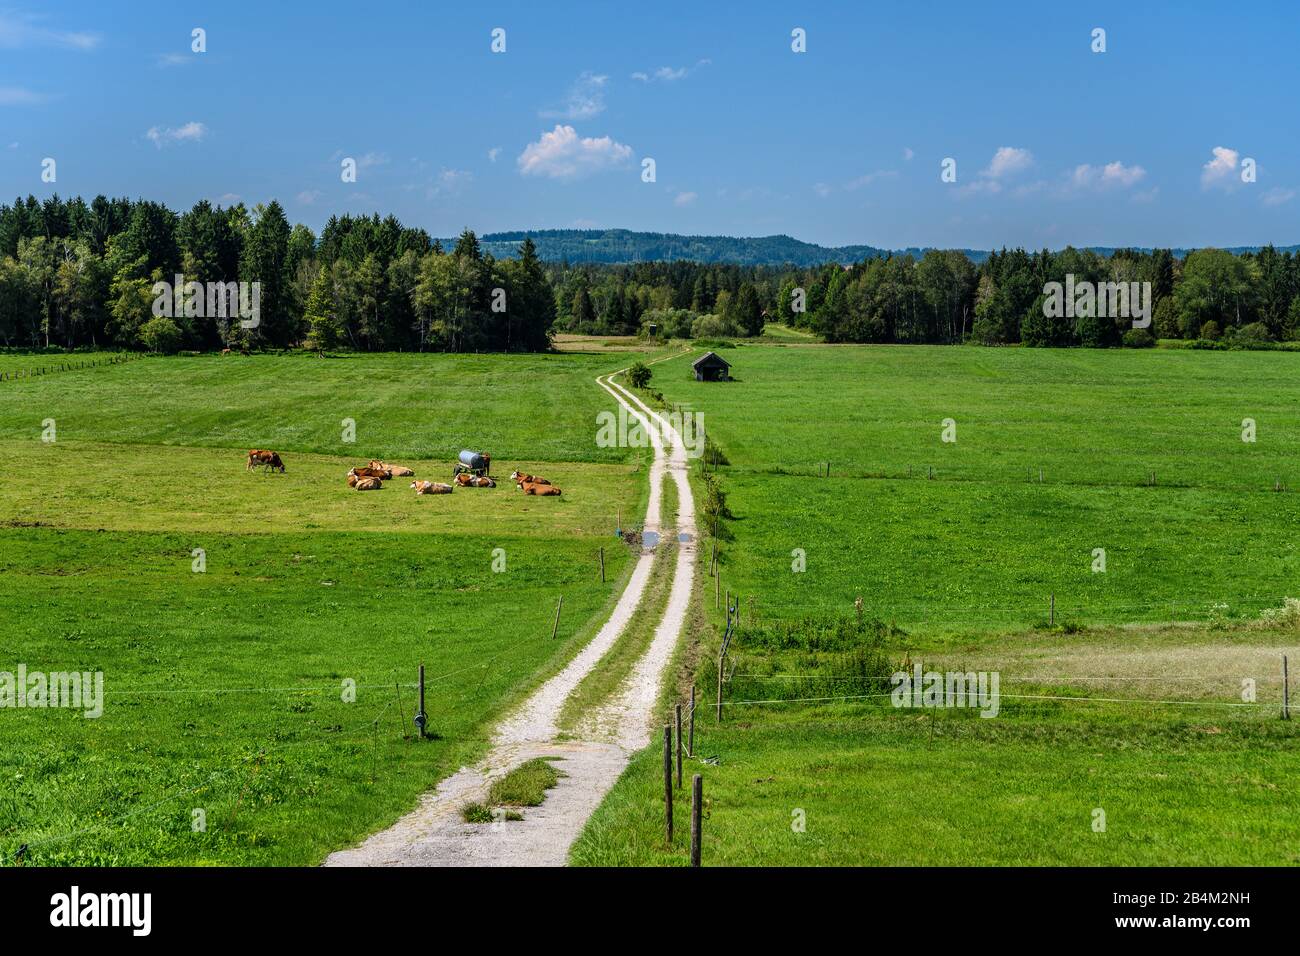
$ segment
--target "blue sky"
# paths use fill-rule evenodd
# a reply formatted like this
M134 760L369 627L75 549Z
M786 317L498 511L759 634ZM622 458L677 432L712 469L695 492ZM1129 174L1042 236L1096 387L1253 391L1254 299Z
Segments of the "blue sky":
M7 6L0 0L0 195L129 195L159 199L180 210L199 200L282 201L291 219L319 228L332 213L380 211L444 236L462 229L607 228L736 235L788 234L817 243L885 246L1242 245L1300 243L1299 6L1285 3L735 3L297 3L69 2ZM207 53L190 52L193 28L206 29ZM340 163L357 159L357 183L341 182ZM957 182L940 182L941 161L956 159ZM41 161L57 161L57 183L41 182ZM505 29L506 52L491 52L491 30ZM1106 30L1106 53L1092 53L1092 30ZM790 49L795 27L806 30L806 53ZM641 162L655 159L656 182L643 183ZM1255 160L1256 182L1240 181L1245 159Z

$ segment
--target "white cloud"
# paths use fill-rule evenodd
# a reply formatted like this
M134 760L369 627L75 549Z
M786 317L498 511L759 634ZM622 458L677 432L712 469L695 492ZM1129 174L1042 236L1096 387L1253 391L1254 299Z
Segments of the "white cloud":
M973 181L960 186L957 191L959 195L971 195L983 193L996 194L1002 192L1002 187L1000 183L991 179L977 179Z
M1213 158L1202 166L1201 182L1202 188L1207 189L1220 184L1228 189L1235 185L1235 174L1238 166L1239 154L1237 150L1221 146L1217 146L1212 149Z
M584 137L580 138L573 126L557 124L552 132L543 132L537 141L528 144L517 159L517 165L521 175L537 175L561 179L577 178L623 165L633 156L631 147L617 142L608 136L596 138Z
M819 182L813 185L813 189L820 197L825 198L831 194L833 188L823 182Z
M705 58L697 61L693 67L676 67L662 66L652 71L636 71L631 74L631 78L644 83L657 82L673 82L683 79L700 68L710 64L711 60Z
M387 154L373 151L364 154L356 160L358 169L363 169L388 164L390 160Z
M1088 164L1081 164L1075 167L1070 177L1071 186L1079 189L1121 187L1126 188L1134 185L1145 177L1146 173L1145 169L1138 165L1126 166L1122 161L1115 161L1102 166L1096 166Z
M299 203L303 205L312 205L321 195L320 190L303 190L297 194L296 198Z
M196 58L194 54L170 53L158 55L156 62L158 67L171 67L184 66L195 62Z
M488 150L487 155L490 162L495 163L502 150L501 147L494 147Z
M902 155L905 161L911 161L914 157L915 153L910 147L904 147Z
M1026 169L1033 164L1033 157L1029 150L1015 147L1002 146L998 148L986 169L982 171L980 175L990 180L998 180Z
M869 185L876 180L884 178L888 179L897 177L897 171L891 170L877 170L858 177L848 182L845 186L846 189L852 191Z
M201 141L209 131L203 123L195 121L191 121L179 127L170 127L166 128L155 126L146 131L145 135L158 149L167 145Z
M48 101L51 97L47 94L40 93L21 87L4 86L0 88L0 106L23 105L37 105Z
M604 89L608 76L585 71L578 78L570 89L567 98L565 108L558 110L546 110L538 114L545 118L554 118L572 120L590 119L605 110Z
M697 200L698 196L696 192L687 191L685 192L679 192L674 199L674 206L683 207L691 205Z
M1266 192L1261 198L1263 204L1270 207L1283 205L1291 201L1296 197L1297 193L1295 189L1280 187L1275 187Z
M471 171L443 168L439 173L435 182L426 192L426 198L432 199L442 195L457 195L473 181L473 175Z
M50 29L40 25L41 17L4 11L0 15L0 48L17 49L32 47L60 47L84 51L88 51L97 47L101 41L100 35L82 31L66 31Z
M1132 201L1136 203L1141 203L1145 204L1153 202L1158 198L1159 192L1159 187L1154 187L1148 190L1140 191L1135 192L1132 196Z

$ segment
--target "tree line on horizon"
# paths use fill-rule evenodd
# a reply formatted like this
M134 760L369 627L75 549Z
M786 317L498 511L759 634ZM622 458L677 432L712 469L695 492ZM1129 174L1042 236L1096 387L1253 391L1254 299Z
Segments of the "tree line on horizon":
M872 257L848 267L832 264L809 268L706 265L684 262L549 267L558 291L558 329L600 334L645 332L652 323L660 337L714 338L757 334L768 320L821 335L831 343L958 344L1104 347L1154 344L1155 338L1262 344L1300 339L1300 255L1268 246L1239 254L1212 248L1193 250L1180 260L1168 248L1146 251L1119 249L1108 255L1072 248L1057 251L1000 250L977 265L959 250L930 250L918 258L909 254ZM1047 283L1064 282L1071 275L1075 284L1150 283L1150 328L1144 332L1132 329L1132 317L1054 315L1045 305Z
M531 241L522 242L517 259L498 260L482 252L475 234L467 230L448 251L421 229L405 227L392 216L331 217L318 238L305 224L290 225L278 201L249 208L241 202L227 208L203 200L179 216L162 203L98 196L88 204L80 198L38 200L31 196L0 207L0 345L19 348L86 347L144 348L159 351L259 348L461 351L535 351L549 349L556 305L549 281ZM178 274L188 283L259 283L259 316L257 326L246 329L237 314L221 317L176 296L170 315L156 315L156 283L175 283Z
M660 337L709 339L759 335L769 320L811 331L832 342L908 343L1107 347L1165 338L1262 343L1300 339L1300 252L1195 250L1180 259L1169 250L1002 250L977 264L959 250L868 257L852 265L785 266L663 261L624 264L541 262L531 237L523 235L515 258L495 258L467 228L449 250L422 229L403 226L394 216L332 216L318 237L305 224L291 225L279 203L222 207L202 200L180 215L160 203L99 196L92 200L28 197L0 207L0 344L10 348L109 347L167 351L232 347L450 351L541 351L550 347L554 331L612 335L646 334L652 326ZM1054 316L1044 306L1045 286L1070 274L1077 283L1150 282L1152 321L1150 332L1131 335L1131 318ZM260 324L248 330L235 318L193 314L155 315L154 285L179 275L200 283L259 282Z

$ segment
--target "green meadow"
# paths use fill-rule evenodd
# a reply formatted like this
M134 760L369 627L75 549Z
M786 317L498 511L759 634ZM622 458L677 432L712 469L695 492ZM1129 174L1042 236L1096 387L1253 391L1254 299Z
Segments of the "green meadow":
M738 380L729 384L697 383L688 376L689 357L656 364L653 385L669 400L702 413L705 430L731 462L721 472L732 514L722 546L723 584L753 600L759 614L787 617L832 610L846 613L860 596L869 615L930 631L963 634L1048 623L1051 594L1056 596L1057 620L1081 625L1206 619L1213 614L1250 617L1299 593L1300 555L1293 529L1300 520L1300 357L1287 354L897 347L749 346L724 351ZM806 573L791 573L796 547L806 553ZM1243 442L1241 421L1255 419L1256 441ZM955 421L956 442L942 441L943 419ZM1096 548L1105 550L1105 573L1093 572ZM830 478L815 477L830 460Z
M507 354L477 355L376 353L340 355L322 359L310 354L275 356L208 355L140 360L118 365L5 382L0 408L0 439L39 439L44 419L54 419L59 440L193 447L243 448L258 447L364 459L378 457L452 460L463 447L489 449L497 460L620 462L624 452L595 446L596 412L614 406L594 378L619 367L618 356L583 354ZM355 442L343 441L344 420L355 422Z
M665 715L697 685L696 749L675 804L677 840L664 844L660 749L653 745L635 759L571 850L578 865L686 865L690 775L703 775L704 865L1295 865L1300 771L1294 724L1281 721L1281 654L1300 660L1300 611L1283 603L1298 596L1293 448L1300 447L1300 382L1296 356L1227 353L752 345L724 350L736 382L695 383L686 357L656 364L650 388L704 416L705 430L727 460L715 473L731 516L720 521L720 581L701 570L699 617L682 651L679 678L661 702ZM981 719L973 709L893 708L888 675L919 661L926 670L999 673L1001 704L995 718ZM740 595L740 625L727 657L723 722L713 712L722 613L714 609L714 588ZM1242 442L1242 418L1255 419L1257 442ZM956 422L956 443L941 441L944 418ZM1105 572L1094 569L1098 548L1105 549Z
M22 845L32 865L224 864L309 865L398 818L426 789L486 748L490 728L509 706L573 655L611 608L632 563L613 533L615 515L644 507L644 461L594 446L594 415L612 402L593 379L616 365L584 355L545 357L389 356L319 360L294 356L154 359L5 383L0 389L0 446L26 468L0 491L0 609L9 625L0 670L104 672L104 709L96 720L69 709L5 709L0 720L0 857L11 862ZM418 497L398 478L377 492L355 493L343 481L348 467L376 455L410 465L420 477L447 480L460 447L490 450L501 476L517 465L546 474L565 489L559 499L525 498L508 481L492 490L459 489L450 496ZM273 447L285 456L286 474L246 471L247 447ZM425 664L430 739L419 740L414 723L417 667ZM357 421L355 445L339 441L344 416ZM56 421L57 441L40 441L46 418ZM550 637L560 596L565 600L557 637Z

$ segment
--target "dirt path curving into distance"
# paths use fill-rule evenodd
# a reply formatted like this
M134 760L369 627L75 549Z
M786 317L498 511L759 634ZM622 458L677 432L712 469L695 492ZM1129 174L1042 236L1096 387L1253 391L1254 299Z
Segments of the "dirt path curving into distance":
M690 602L696 555L694 505L689 484L687 453L680 436L671 424L614 381L614 373L596 380L648 433L654 452L644 530L664 534L661 510L664 478L670 475L677 489L676 556L666 605L651 642L620 687L594 711L583 715L581 739L558 739L557 721L566 700L617 642L646 593L654 565L654 551L643 550L612 613L591 641L557 674L549 679L496 728L490 753L475 767L464 767L422 797L418 808L354 848L335 852L324 861L326 866L556 866L565 864L570 846L635 752L650 743L650 724L665 670L680 637ZM522 821L467 825L459 812L466 803L484 800L492 781L527 760L537 757L559 757L556 766L566 774L539 807L524 808Z

